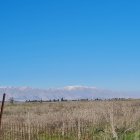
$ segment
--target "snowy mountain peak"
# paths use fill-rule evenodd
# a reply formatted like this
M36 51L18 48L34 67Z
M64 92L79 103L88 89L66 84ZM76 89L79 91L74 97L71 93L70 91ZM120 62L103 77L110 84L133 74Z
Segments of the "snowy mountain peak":
M84 86L68 86L64 87L65 90L69 90L69 91L73 90L77 90L90 89L96 89L96 87L92 87Z
M82 86L67 86L63 88L56 88L46 89L42 89L27 87L2 87L1 85L0 90L0 99L2 99L3 92L4 93L6 93L6 98L7 100L12 97L16 100L18 101L33 100L41 100L39 99L46 100L60 99L63 98L68 100L83 99L87 99L104 98L118 98L131 97L135 97L134 94L130 94L132 95L130 96L129 97L130 93L120 92L116 92L109 90L102 89L94 87Z

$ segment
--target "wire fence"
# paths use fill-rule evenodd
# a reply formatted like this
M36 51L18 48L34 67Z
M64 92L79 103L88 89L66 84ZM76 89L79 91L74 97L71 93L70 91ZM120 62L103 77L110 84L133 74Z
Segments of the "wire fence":
M100 129L95 129L91 123L87 123L86 125L81 122L78 122L74 125L69 126L69 123L65 122L61 122L63 123L49 124L37 124L39 125L28 124L18 123L20 124L2 123L2 125L0 131L0 140L115 140L113 139L118 140L140 140L140 134L138 130L137 133L133 133L128 135L127 133L122 135L115 138L113 138L111 133L109 132L105 132L104 130Z
M71 125L70 123L66 122L61 122L63 123L47 124L41 124L37 125L25 124L19 123L21 124L12 124L6 123L8 124L2 124L1 131L1 138L0 140L81 140L94 139L94 135L93 132L94 132L90 126L89 128L89 125L83 127L82 123L76 123Z

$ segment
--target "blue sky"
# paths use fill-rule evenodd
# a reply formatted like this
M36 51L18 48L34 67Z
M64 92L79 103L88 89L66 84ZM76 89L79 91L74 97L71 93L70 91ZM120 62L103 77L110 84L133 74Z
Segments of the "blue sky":
M5 0L0 2L0 85L15 86L27 86L47 88L52 87L61 87L69 85L79 85L94 86L116 90L140 91L140 12L140 3L138 0L134 1L127 0L85 0L87 1L79 0L44 0L40 1L32 0L26 0L22 1L16 0Z

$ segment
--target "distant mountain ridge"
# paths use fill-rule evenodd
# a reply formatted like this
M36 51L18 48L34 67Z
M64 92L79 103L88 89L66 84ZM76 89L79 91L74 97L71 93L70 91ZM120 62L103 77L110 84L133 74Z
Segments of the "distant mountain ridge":
M92 99L99 98L103 99L112 98L118 97L116 98L121 98L125 97L124 95L118 92L115 92L110 90L100 89L95 87L81 86L66 86L68 87L60 88L55 88L43 89L27 87L0 87L0 99L2 99L2 94L5 93L7 94L6 98L7 100L11 98L11 97L15 98L13 99L18 101L35 100L48 100L59 99L63 98L69 100L86 99Z

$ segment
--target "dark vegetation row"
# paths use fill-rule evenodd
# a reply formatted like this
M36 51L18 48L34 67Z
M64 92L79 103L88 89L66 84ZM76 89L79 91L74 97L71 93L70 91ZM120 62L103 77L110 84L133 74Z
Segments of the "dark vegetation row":
M121 101L130 100L132 99L119 98L105 99L96 98L94 99L81 99L73 100L69 100L62 98L60 99L56 99L44 100L40 99L42 100L28 100L24 101L27 103L34 102L40 103L47 102L61 102L74 101ZM16 102L16 101L13 97L9 99L9 102L12 103Z

